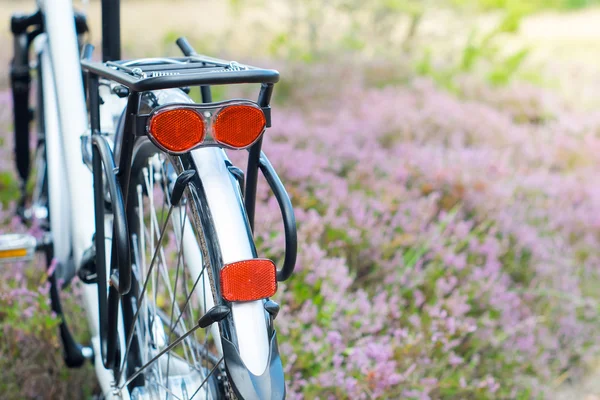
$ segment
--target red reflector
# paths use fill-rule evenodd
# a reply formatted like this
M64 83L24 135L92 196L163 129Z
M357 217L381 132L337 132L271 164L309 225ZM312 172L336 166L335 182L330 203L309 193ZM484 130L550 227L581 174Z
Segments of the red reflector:
M266 121L264 114L261 109L255 106L245 105L231 105L225 107L217 113L213 125L213 135L215 140L219 143L237 149L242 149L247 147L254 143L261 135L265 129Z
M182 153L188 151L202 142L204 138L204 121L200 115L192 109L186 108L177 108L155 113L151 118L148 131L152 138L166 150L175 153Z
M251 301L262 299L274 295L277 289L276 268L273 262L267 259L252 259L226 264L222 269L220 273L221 294L224 299L230 302Z

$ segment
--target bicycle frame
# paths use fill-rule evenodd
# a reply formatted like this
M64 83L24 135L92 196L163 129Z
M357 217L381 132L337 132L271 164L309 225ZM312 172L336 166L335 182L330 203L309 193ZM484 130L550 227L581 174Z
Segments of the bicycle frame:
M34 15L41 29L27 34L27 40L32 39L40 67L48 181L50 219L54 257L63 265L81 266L96 234L96 250L103 256L96 255L99 285L83 285L84 304L92 336L96 374L106 397L128 398L128 391L115 391L115 373L124 360L115 360L117 346L126 348L124 332L115 328L124 325L120 297L129 291L131 271L127 227L123 215L99 213L94 204L103 204L102 177L103 165L115 210L126 205L134 140L139 133L145 116L137 115L141 92L192 85L200 85L204 102L211 102L208 85L234 83L263 83L258 102L270 121L269 101L278 72L253 68L237 73L215 71L205 77L162 76L139 81L102 64L82 62L88 77L87 84L90 118L89 122L79 57L77 31L72 21L77 20L70 0L38 0L41 13ZM284 268L277 273L278 281L290 277L295 262L296 246L295 222L289 199L279 179L261 150L262 139L250 147L246 182L234 174L223 150L215 147L199 148L190 152L187 159L195 166L202 189L201 202L206 211L199 218L205 218L207 226L214 221L214 234L221 248L212 251L224 264L257 257L252 236L257 175L260 168L275 193L284 216L286 243L294 251L286 252ZM276 381L274 393L285 394L282 371L272 324L279 307L273 302L252 301L245 303L231 303L230 324L246 334L230 337L228 325L216 323L211 326L224 343L216 342L220 352L225 357L229 374L240 381L267 376L266 382ZM110 112L122 109L123 100L111 95L103 96L102 112L99 103L98 82L99 76L120 83L129 88L124 134L120 143L119 169L115 168L112 151L100 134L100 120L106 132L105 120L111 122ZM105 61L120 58L119 21L119 0L103 0L103 57ZM191 232L186 228L183 239L183 252L193 260L196 267L201 266L206 253L201 254ZM83 137L91 138L93 153L93 174L84 162ZM108 289L107 279L115 265L123 270ZM112 249L104 244L104 234L113 232ZM18 171L27 178L28 170L20 171L27 162L20 162ZM245 191L244 201L236 187L238 182ZM221 60L205 58L209 63ZM98 296L99 290L110 295ZM115 133L114 125L107 129Z
M122 199L121 193L128 193L129 169L131 163L133 138L145 135L148 115L138 115L141 93L161 89L177 88L188 85L208 85L234 83L262 83L258 104L268 114L273 84L278 80L278 72L250 67L244 70L232 72L221 71L223 67L195 67L193 63L181 67L188 73L180 75L171 71L163 75L147 77L141 71L139 79L130 76L120 68L112 69L103 64L82 60L82 65L88 76L88 93L92 132L101 132L98 98L98 81L99 77L124 85L129 90L124 135L118 156L119 164L117 176L110 174L104 176L110 181L111 199ZM235 387L251 399L258 395L279 398L285 393L281 363L272 326L266 323L266 313L270 313L261 300L248 302L230 303L231 316L212 325L219 328L222 352L229 375L244 387ZM214 226L216 231L208 233L217 238L218 247L204 253L202 258L210 256L212 265L221 265L242 260L256 258L249 224L244 214L245 207L238 190L233 190L237 182L230 172L224 151L214 147L206 147L192 150L189 155L200 180L195 189L202 192L197 196L204 205L199 216L205 226ZM119 262L110 262L119 285L111 285L107 298L102 295L100 301L100 316L103 327L116 325L115 298L129 290L129 280L120 278L131 276L126 228L123 223L115 224L112 241L113 255L118 254ZM115 167L111 152L100 135L93 135L94 151L94 169L98 186L102 171L113 171ZM278 274L279 280L284 280L290 275L295 261L295 224L288 197L287 207L282 207L287 217L285 226L294 228L286 230L286 242L289 238L293 243L294 251L287 253L285 266ZM107 351L102 354L106 367L113 368L118 365L113 355L117 345L115 336L108 330L101 332L101 337ZM274 189L281 205L282 185L263 154L260 164L261 170L266 171L267 180ZM188 60L206 65L212 63L222 65L223 61L198 56ZM123 213L122 208L113 206L113 213L117 221ZM218 288L218 273L213 273L214 285ZM224 300L217 296L218 306L224 307ZM106 263L103 259L96 262L100 269ZM99 275L99 282L104 282L108 275ZM245 334L237 336L230 326ZM104 200L96 192L98 205ZM104 246L97 238L96 249ZM103 294L107 289L103 283L100 289ZM101 221L104 216L96 214L97 221ZM194 252L184 247L185 254ZM198 72L206 68L211 72ZM201 260L193 264L202 266ZM246 197L250 187L246 185ZM260 155L260 140L257 146ZM259 168L258 162L252 166ZM99 162L102 158L103 168Z
M73 23L74 15L71 0L46 0L39 3L44 19L44 27L45 33L36 38L35 49L39 55L43 77L44 104L46 120L45 128L47 149L47 164L49 183L52 240L55 251L55 256L62 265L72 262L76 267L81 264L84 252L89 248L95 232L92 173L82 161L81 150L81 136L88 131L88 122L86 106L84 97L82 76L79 64L79 51L77 47L77 38ZM98 304L97 285L83 285L83 295L94 352L100 355ZM103 366L100 358L96 357L95 364L96 374L104 393L108 393L113 383L113 374Z

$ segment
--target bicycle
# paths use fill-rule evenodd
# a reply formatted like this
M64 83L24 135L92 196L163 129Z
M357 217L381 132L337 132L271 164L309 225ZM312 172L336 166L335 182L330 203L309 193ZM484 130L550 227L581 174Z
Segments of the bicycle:
M184 37L177 40L183 57L121 60L119 0L102 0L102 62L91 61L93 46L83 43L88 24L83 14L75 13L69 0L47 0L35 14L12 16L15 55L11 64L11 85L14 99L15 159L23 185L19 213L25 221L37 220L45 233L40 240L28 235L7 235L0 238L0 261L29 260L37 250L46 254L47 266L58 265L50 276L52 308L61 319L60 332L66 366L77 367L92 359L103 396L108 399L230 399L285 399L285 383L274 323L280 306L271 299L279 283L293 274L297 248L295 219L291 202L277 174L261 149L264 132L270 125L270 100L279 72L197 54ZM252 238L258 171L263 173L282 210L286 246L282 269L278 270L272 260L259 258ZM93 339L87 348L74 340L60 302L59 292L77 276L82 283L84 307ZM35 186L29 208L25 184L30 174L29 127L32 116L28 106L32 68L37 76L36 116L38 132L35 160ZM259 100L237 99L212 102L211 85L260 83ZM225 150L248 150L246 173L229 161ZM188 94L190 87L200 87L202 102L195 103ZM30 66L29 49L33 45L36 65Z

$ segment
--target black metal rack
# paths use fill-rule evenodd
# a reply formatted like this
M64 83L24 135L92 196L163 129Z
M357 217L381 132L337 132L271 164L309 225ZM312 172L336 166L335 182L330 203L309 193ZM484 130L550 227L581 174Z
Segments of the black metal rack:
M106 287L106 275L100 279L105 284L98 290L102 324L101 339L103 364L108 368L118 369L117 357L116 318L120 296L128 294L131 284L130 248L126 218L123 210L127 207L134 137L145 134L147 115L141 115L139 109L143 93L148 91L195 86L200 86L204 104L212 102L210 90L211 85L244 84L261 83L257 104L263 109L270 127L270 102L274 85L279 79L279 72L269 69L264 69L209 57L198 55L183 37L176 41L186 57L96 62L90 61L93 48L89 44L82 52L82 68L86 76L86 86L89 104L93 148L92 158L95 186L102 185L103 178L107 180L113 202L119 202L111 211L115 220L113 232L110 286ZM295 217L290 199L274 169L261 149L262 138L249 148L249 155L244 184L240 185L244 193L244 203L251 229L254 230L254 221L258 170L262 172L274 194L282 211L286 247L283 265L277 272L277 280L283 281L290 277L294 269L297 251L297 238ZM115 157L101 134L99 83L100 79L112 81L124 86L119 94L128 98L124 124L124 133L121 138L119 156ZM105 264L102 237L104 232L99 230L96 239L96 264L102 269ZM101 195L97 190L96 207L96 223L101 225L104 218L104 203ZM243 181L245 176L242 172L235 178Z
M139 92L189 86L204 86L234 84L255 83L268 84L272 85L278 82L279 74L276 70L258 68L229 61L221 60L203 56L194 55L180 58L159 59L155 62L149 61L141 65L128 66L129 63L135 63L135 60L124 60L116 62L103 63L86 60L81 61L84 71L121 84L127 87L130 91Z

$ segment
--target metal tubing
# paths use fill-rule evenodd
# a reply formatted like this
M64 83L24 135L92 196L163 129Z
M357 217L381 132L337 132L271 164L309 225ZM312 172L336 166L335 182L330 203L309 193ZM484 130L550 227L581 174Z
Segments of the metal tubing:
M210 86L205 85L201 85L203 86L200 86L202 102L205 103L211 103L212 101L212 97L211 90Z
M89 102L90 122L92 134L100 134L100 112L98 80L98 76L89 72L87 79L87 84L89 96Z
M245 206L250 226L253 232L254 228L255 205L257 185L259 163L263 138L262 137L250 148L249 153L246 175L246 185L244 198ZM270 83L262 83L258 99L258 105L261 107L265 107L269 106L274 84Z
M134 92L129 95L126 109L126 113L119 158L119 169L117 174L121 187L125 207L127 206L131 168L131 163L133 154L133 150L136 134L136 116L138 112L140 101L140 94L135 92Z
M96 233L95 231L96 270L98 278L99 329L101 354L103 365L107 368L112 368L114 365L114 353L108 352L106 343L108 334L108 323L107 294L106 262L105 258L104 205L102 170L102 164L99 151L96 147L92 147L92 154L94 190L95 216Z
M14 145L15 162L21 179L22 202L21 206L24 206L26 190L26 184L30 171L29 127L30 123L29 102L30 85L31 79L29 68L28 59L29 42L25 33L14 36L14 57L11 63L10 72L10 77L13 101Z
M261 153L260 160L260 168L276 198L282 213L284 226L285 242L285 252L284 263L282 269L277 271L277 281L286 281L292 274L295 267L297 252L297 232L295 216L291 201L280 179L275 170L264 153Z
M121 188L114 174L115 166L114 159L106 138L100 135L92 135L92 144L97 150L103 166L107 184L111 199L113 218L113 232L111 262L111 273L118 268L118 286L118 290L120 294L125 294L129 292L131 285L131 266L129 237L124 202ZM104 192L103 188L99 188L102 193Z
M141 78L132 76L123 71L117 70L100 63L92 62L82 59L81 64L83 69L97 74L102 77L112 80L123 85L136 92L140 92L188 86L207 85L218 85L252 83L276 83L279 79L279 74L276 70L260 69L251 69L237 71L211 72L207 72L205 68L200 67L196 70L191 69L184 74Z
M120 296L127 293L131 286L131 269L129 240L125 210L121 189L114 174L115 166L113 157L106 139L100 135L93 135L92 137L96 227L95 243L96 247L96 265L98 277L98 291L100 310L100 332L103 360L105 368L113 368L118 373L119 363L118 345L119 341L118 330L118 320ZM111 279L107 297L107 278L105 261L104 198L103 172L111 196L113 217L113 230L111 260Z
M254 229L255 206L257 186L259 161L263 138L261 137L250 149L248 158L246 174L246 182L245 187L244 202L249 223L252 233Z
M120 27L120 0L102 0L101 10L102 12L102 51L103 61L120 60L121 56Z

